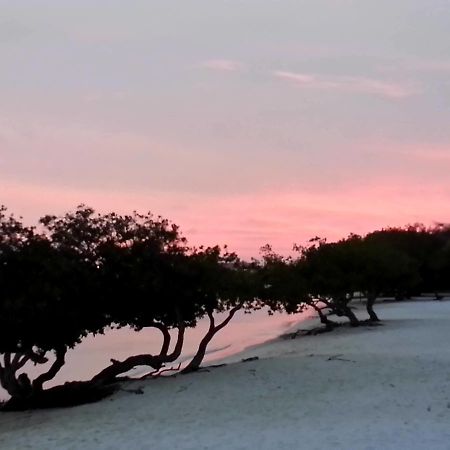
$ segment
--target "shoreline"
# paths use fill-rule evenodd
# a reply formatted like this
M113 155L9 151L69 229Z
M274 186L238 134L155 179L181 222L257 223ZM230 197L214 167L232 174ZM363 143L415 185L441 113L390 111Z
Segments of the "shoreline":
M330 333L293 339L278 338L245 350L260 359L244 363L235 361L217 370L149 380L134 380L125 383L120 391L99 402L65 409L30 411L0 415L0 447L5 449L30 448L54 450L62 448L87 449L147 448L150 442L162 450L258 448L262 450L302 448L371 449L447 449L450 436L448 425L450 418L450 350L446 344L450 336L450 301L415 300L410 301L381 303L376 306L385 326L377 327L341 327ZM360 307L355 311L361 318L366 317L365 311Z
M232 364L242 362L241 360L250 357L249 353L255 350L261 349L274 343L285 340L284 336L297 331L299 326L302 324L309 325L313 328L320 323L320 322L314 311L308 307L305 311L299 314L305 314L288 327L280 334L256 344L250 345L231 355L221 358L210 360L208 360L208 364L212 362L212 365L221 364ZM280 314L286 314L285 312ZM206 369L209 366L205 366Z

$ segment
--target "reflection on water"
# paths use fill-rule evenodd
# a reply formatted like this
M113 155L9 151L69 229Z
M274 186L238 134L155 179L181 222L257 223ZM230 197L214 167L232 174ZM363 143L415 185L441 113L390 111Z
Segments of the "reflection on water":
M65 365L55 379L48 383L47 387L67 381L76 380L87 380L109 364L111 358L121 360L131 355L145 353L155 354L159 352L162 341L162 334L157 329L145 329L138 332L126 328L117 330L109 330L104 335L90 336L86 337L80 345L67 353ZM216 335L210 344L205 362L217 361L238 353L246 348L266 341L276 337L285 332L300 320L307 316L300 314L295 315L277 314L269 316L266 310L260 310L249 314L239 311L228 325ZM187 360L195 353L198 344L208 327L208 319L202 319L196 328L186 330L184 350L180 358L174 365ZM44 371L46 366L41 365L35 368L27 366L26 371L34 378L36 374ZM143 375L151 370L147 367L138 367L128 374L132 376ZM226 318L226 314L216 314L216 325L221 319ZM0 399L8 398L6 392L0 389ZM176 340L175 331L172 337L174 346Z

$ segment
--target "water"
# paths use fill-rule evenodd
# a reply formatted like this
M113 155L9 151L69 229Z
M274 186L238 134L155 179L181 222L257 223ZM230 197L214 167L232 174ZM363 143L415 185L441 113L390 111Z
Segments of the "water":
M121 360L133 355L145 353L158 354L162 341L162 334L157 329L146 329L136 332L127 328L117 330L108 330L104 335L88 336L74 349L67 352L65 365L54 379L44 386L48 387L74 380L87 380L110 364L110 358ZM289 315L276 313L270 317L265 309L248 314L240 310L228 325L217 334L210 343L204 363L210 363L239 353L248 347L259 344L276 337L288 331L297 323L308 316L304 314ZM198 344L205 333L209 324L208 319L202 319L196 328L186 330L184 348L180 359L172 365L175 366L186 361L196 352ZM25 366L24 371L33 379L38 374L47 370L48 364L35 367L32 364ZM140 366L129 372L129 376L141 376L149 372L152 368ZM226 317L226 313L216 315L216 325ZM6 399L9 395L0 387L0 399ZM176 332L172 332L172 346L176 344Z

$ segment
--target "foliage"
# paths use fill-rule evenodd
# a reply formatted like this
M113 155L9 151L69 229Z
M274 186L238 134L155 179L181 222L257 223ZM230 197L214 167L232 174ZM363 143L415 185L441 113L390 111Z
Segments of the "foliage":
M433 292L438 299L441 292L450 290L450 227L442 224L429 228L417 225L400 228L388 228L362 236L352 234L339 241L330 243L316 237L305 246L295 246L296 257L281 257L268 245L262 248L261 259L244 262L237 255L219 247L190 247L177 226L162 217L144 214L119 215L115 213L99 214L82 204L74 211L61 216L44 216L37 227L26 227L20 219L8 214L5 207L0 207L0 355L0 383L20 405L45 402L43 385L54 377L64 364L67 350L74 347L88 334L102 333L109 327L130 327L136 331L149 327L159 330L163 337L160 351L156 354L131 355L122 361L113 361L93 378L93 383L100 388L137 365L147 365L157 372L178 359L183 348L185 328L194 327L201 318L209 319L209 328L199 343L198 350L183 370L190 371L198 369L215 334L225 327L239 310L251 311L267 304L272 311L301 312L306 306L316 310L322 322L330 329L334 326L328 315L346 316L353 326L360 323L349 304L356 294L365 296L370 321L379 321L373 305L380 296L391 296L400 299L424 292ZM51 353L55 356L46 371L31 381L26 374L26 363L44 364ZM222 322L216 324L216 312L226 313ZM171 329L176 329L176 343L172 345Z

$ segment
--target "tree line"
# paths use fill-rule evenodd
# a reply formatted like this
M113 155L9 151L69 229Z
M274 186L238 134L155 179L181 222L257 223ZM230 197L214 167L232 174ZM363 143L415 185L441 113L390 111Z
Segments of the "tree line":
M82 205L74 211L61 216L49 215L41 218L37 227L27 226L4 207L0 208L0 371L0 384L19 405L39 404L52 389L44 389L44 385L55 377L65 363L66 354L88 335L103 333L109 328L130 327L137 331L147 328L157 329L163 335L159 352L131 355L121 361L114 360L92 378L88 385L96 387L108 386L135 366L147 366L156 374L181 356L186 328L195 327L200 319L207 318L209 325L195 354L181 370L186 373L200 369L209 344L215 335L228 324L239 310L251 311L266 306L272 311L298 312L307 307L313 308L328 329L335 327L330 315L345 316L353 327L360 323L350 305L356 294L365 298L369 321L379 321L373 305L380 296L392 296L399 300L430 291L438 298L450 288L450 228L443 224L428 228L420 225L386 229L363 236L353 235L332 244L316 237L305 246L294 246L295 256L283 257L273 252L270 246L263 247L261 258L244 261L224 247L190 247L178 227L164 218L146 214L121 215L114 213L100 214ZM44 372L31 381L26 370L31 364L47 366ZM225 313L225 318L217 323L217 312Z

